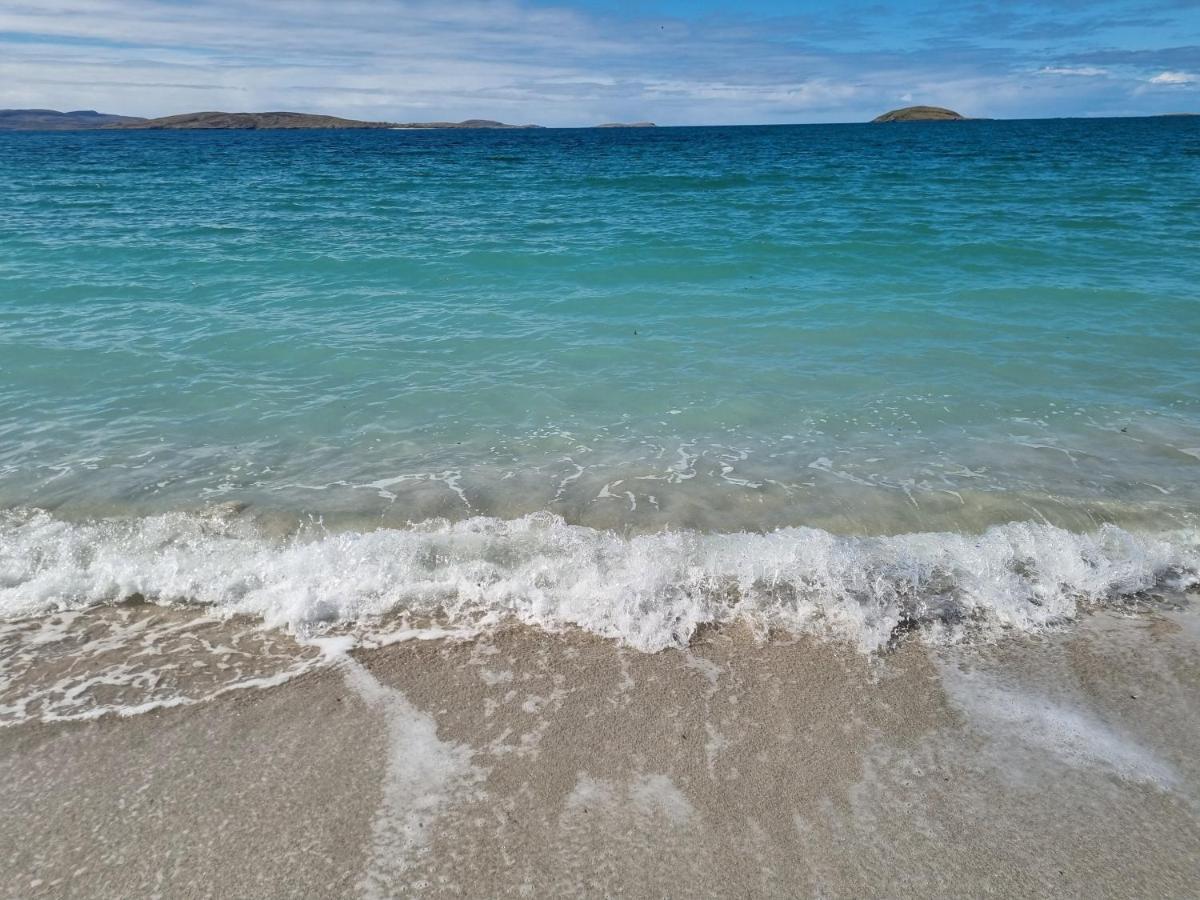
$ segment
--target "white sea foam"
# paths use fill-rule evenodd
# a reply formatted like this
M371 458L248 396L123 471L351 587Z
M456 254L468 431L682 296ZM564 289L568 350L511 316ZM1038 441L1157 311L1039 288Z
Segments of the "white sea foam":
M1005 685L992 676L979 672L963 673L951 667L942 667L942 682L950 698L994 744L999 766L1014 767L1021 776L1030 768L1028 755L1043 763L1047 754L1068 767L1105 767L1125 778L1151 782L1170 788L1178 779L1172 768L1132 737L1099 718L1082 704L1074 704Z
M372 825L372 844L367 871L360 886L366 898L393 896L397 884L404 884L408 891L418 890L424 885L410 880L413 864L427 851L433 825L451 802L472 796L488 773L472 763L473 751L469 746L450 742L438 737L436 720L414 707L402 693L380 683L366 668L351 658L341 659L347 683L369 706L382 712L387 732L387 767L381 800Z
M153 710L196 704L236 691L279 686L334 659L327 647L300 646L288 636L245 619L227 623L205 614L204 607L173 608L145 605L122 605L64 612L33 618L0 620L0 728L34 719L46 722L81 721L110 715L133 716Z
M1009 523L978 534L924 533L885 537L846 537L811 528L788 528L765 534L666 532L630 536L568 524L554 515L538 514L510 520L480 517L456 522L432 521L406 528L358 532L308 531L285 538L271 537L248 522L184 514L71 523L40 511L0 512L0 616L14 618L107 603L138 595L157 603L203 604L219 616L246 614L310 637L339 622L370 627L395 616L435 616L449 628L485 628L505 620L552 629L575 625L649 652L686 644L701 625L734 621L845 640L868 652L884 647L901 630L918 629L931 638L953 637L965 628L1034 630L1071 619L1087 604L1122 601L1155 589L1182 589L1199 583L1200 537L1194 530L1149 535L1107 526L1083 535L1042 523Z

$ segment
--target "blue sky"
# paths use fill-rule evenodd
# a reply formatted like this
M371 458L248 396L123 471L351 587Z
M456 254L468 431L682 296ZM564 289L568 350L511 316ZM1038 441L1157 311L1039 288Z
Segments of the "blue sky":
M0 107L96 108L110 112L155 115L206 109L241 110L289 109L401 121L482 117L559 126L648 119L664 124L857 121L908 103L942 104L974 116L1127 115L1200 110L1200 0L1060 0L959 3L911 2L731 2L666 0L522 0L447 2L371 0L0 0Z

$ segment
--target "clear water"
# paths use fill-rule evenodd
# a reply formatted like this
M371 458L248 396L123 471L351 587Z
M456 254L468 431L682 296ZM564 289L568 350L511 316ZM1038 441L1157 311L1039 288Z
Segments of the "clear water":
M1180 118L746 128L484 132L0 134L0 510L0 607L21 615L141 594L255 612L295 626L428 607L583 624L651 648L678 641L740 602L800 627L846 614L872 647L906 619L952 623L983 615L1011 624L1068 615L1074 603L1194 580L1200 480L1200 121ZM196 551L156 577L153 561L182 547ZM966 587L981 565L997 579Z

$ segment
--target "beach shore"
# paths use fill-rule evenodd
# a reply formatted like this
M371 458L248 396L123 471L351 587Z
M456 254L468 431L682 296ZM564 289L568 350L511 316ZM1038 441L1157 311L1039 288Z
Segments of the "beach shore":
M1186 605L1131 617L1096 612L1064 632L973 647L929 648L914 639L873 658L831 644L776 635L764 642L732 627L705 632L686 650L644 655L595 637L512 628L472 640L413 641L351 655L273 688L233 691L197 705L59 724L29 722L0 729L5 814L0 819L1 892L5 897L622 896L856 897L867 896L1188 896L1200 885L1200 651L1200 614Z

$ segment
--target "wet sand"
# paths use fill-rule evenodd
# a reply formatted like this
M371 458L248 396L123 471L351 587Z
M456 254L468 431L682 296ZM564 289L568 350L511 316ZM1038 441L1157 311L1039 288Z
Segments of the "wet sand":
M1065 632L977 647L931 649L914 640L873 659L827 643L776 636L765 644L733 628L705 633L687 650L644 655L586 635L511 629L471 641L415 641L367 652L267 689L233 691L195 705L93 721L0 727L4 812L0 819L0 893L7 897L671 896L797 897L928 896L1195 897L1200 883L1200 615L1192 608L1130 617L1096 613Z

